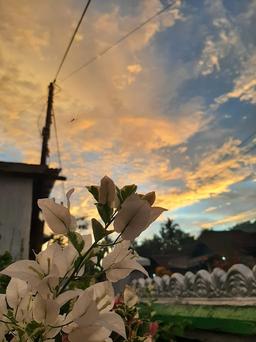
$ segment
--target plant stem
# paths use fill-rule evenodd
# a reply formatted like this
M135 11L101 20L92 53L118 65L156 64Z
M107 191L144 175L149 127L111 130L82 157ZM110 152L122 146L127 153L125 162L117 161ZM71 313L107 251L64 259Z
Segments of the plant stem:
M94 242L92 245L86 252L83 256L79 264L75 267L73 271L69 277L64 283L60 289L58 290L57 295L61 294L65 289L72 279L77 272L79 272L79 271L83 265L84 262L86 258L93 249L98 246L97 242ZM109 221L105 226L105 230L107 229L114 220L118 210L116 210L112 215ZM112 245L116 244L117 241L123 232L122 231Z
M95 241L91 246L86 252L80 262L77 266L78 267L75 267L73 271L69 277L63 285L59 290L57 293L57 295L61 294L70 282L76 273L79 272L80 269L85 259L88 255L97 245L97 244Z

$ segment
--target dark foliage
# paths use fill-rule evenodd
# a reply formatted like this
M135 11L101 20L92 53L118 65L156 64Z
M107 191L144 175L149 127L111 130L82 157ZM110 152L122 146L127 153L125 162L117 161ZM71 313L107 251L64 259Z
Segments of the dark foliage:
M183 246L188 243L195 240L194 238L180 229L179 225L169 218L168 218L166 222L162 224L159 234L155 234L152 239L147 239L142 242L141 245L135 244L134 248L138 253L139 255L147 257L151 257L153 255L166 255L170 253L170 250L174 251L178 251L182 250Z

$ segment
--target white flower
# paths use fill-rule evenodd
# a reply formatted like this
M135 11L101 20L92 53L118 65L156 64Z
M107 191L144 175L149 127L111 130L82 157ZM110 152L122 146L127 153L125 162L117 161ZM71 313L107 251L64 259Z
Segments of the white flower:
M9 275L7 276L17 278L19 279L28 282L31 286L35 287L39 285L44 276L44 274L40 266L36 261L32 260L19 260L10 265L0 272L2 274Z
M137 262L137 257L133 254L131 250L129 250L130 245L130 241L123 241L117 244L114 248L112 252L105 257L102 262L103 269L105 270L107 278L110 282L115 282L128 276L133 270L137 270L143 272L147 277L148 275L147 271Z
M150 193L146 195L142 198L137 194L133 193L124 202L114 221L114 228L116 232L121 233L124 240L133 240L153 222L166 209L158 207L153 207L151 206L154 201L154 193Z
M0 320L2 320L7 321L7 319L3 316L7 314L7 310L6 297L4 294L0 294ZM0 322L0 342L5 341L4 337L7 332L8 332L8 328L7 327L4 323Z
M136 291L131 287L127 285L126 286L124 292L124 302L128 307L132 307L136 305L138 303L139 299L137 295L136 296Z
M0 319L2 310L2 315L8 313L6 304L15 312L15 316L16 320L23 323L26 322L30 322L32 318L31 309L32 295L26 282L16 278L12 278L9 283L7 287L5 296L1 295L0 300ZM4 321L8 321L8 317L2 317Z
M28 286L26 282L22 280L14 278L11 278L6 290L6 299L8 303L8 304L12 309L16 310L16 309L20 303L21 299L27 294L28 290Z
M36 260L20 260L15 262L0 272L1 273L17 279L11 281L7 290L7 294L11 287L15 286L17 287L16 292L21 288L22 281L27 283L33 292L39 291L45 298L49 296L54 288L58 285L59 278L64 275L65 270L67 270L70 265L66 264L65 267L58 267L62 265L63 249L56 243L48 246L47 249L41 252L37 255ZM10 293L15 293L13 288Z
M70 213L70 197L73 191L73 188L66 194L68 207L64 207L63 205L55 203L56 202L52 199L47 198L38 200L38 206L42 211L44 218L48 225L51 230L56 234L67 234L71 230L75 230L76 226L76 222L74 217Z
M115 207L116 191L116 187L112 179L107 176L105 176L101 179L101 183L99 189L99 203L104 204L106 204L111 208Z
M38 293L33 299L32 314L33 320L41 324L44 328L43 336L43 341L48 341L56 336L61 330L62 325L65 317L59 314L60 308L60 304L54 299L45 299Z
M88 288L80 295L75 303L71 312L67 316L63 324L68 324L63 328L63 332L68 333L68 339L72 342L79 342L82 340L89 342L104 342L110 335L113 330L125 338L126 338L124 322L120 316L114 312L110 312L113 306L114 300L114 294L112 286L109 282L98 283Z
M2 319L4 314L6 314L7 310L6 299L6 295L4 294L0 294L0 320Z

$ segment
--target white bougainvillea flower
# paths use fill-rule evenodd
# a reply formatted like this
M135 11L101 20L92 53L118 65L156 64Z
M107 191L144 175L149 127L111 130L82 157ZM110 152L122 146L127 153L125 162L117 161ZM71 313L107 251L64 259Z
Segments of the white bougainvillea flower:
M56 336L60 332L62 323L63 323L64 319L61 315L59 315L60 306L56 300L50 299L44 299L39 293L34 297L33 301L32 314L33 318L36 322L40 323L45 327L44 340L47 340Z
M22 280L15 278L11 278L6 290L6 299L8 304L12 309L16 310L16 309L20 303L22 298L28 293L28 286L26 282Z
M103 282L99 282L92 286L93 294L93 300L97 303L97 307L99 312L107 312L113 308L115 299L114 296L114 290L112 285L109 281L105 281Z
M82 295L83 291L84 290L78 289L74 290L70 290L66 291L61 294L55 299L59 306L61 307L69 301Z
M3 316L7 314L7 310L6 297L4 294L0 294L0 320L2 320L7 321L5 317ZM7 328L6 324L0 322L0 341L6 341L4 336L8 331L8 326Z
M139 299L137 295L135 290L131 287L127 285L126 286L124 292L123 298L124 296L124 302L128 307L132 307L136 305L138 303Z
M113 208L115 206L116 192L116 187L112 179L107 176L104 176L101 180L100 186L99 189L99 203L103 204L107 204L110 208Z
M6 313L8 313L7 308L7 303L9 309L12 309L15 313L15 319L20 322L30 322L32 318L31 314L31 310L32 295L28 286L26 282L22 280L14 278L11 279L7 287L6 292L5 299L4 297L0 298L0 318L1 316L1 311ZM4 321L8 321L8 317L4 317Z
M56 271L56 276L51 275L49 276L45 275L42 269L39 264L35 261L22 260L14 263L9 266L5 269L0 272L11 277L17 278L27 283L30 291L34 293L38 291L40 293L46 298L52 295L54 288L58 285L57 268Z
M141 198L140 196L134 193L127 198L122 205L121 209L118 213L114 221L114 228L116 232L121 233L124 240L133 240L141 234L152 222L158 218L162 212L166 210L166 209L159 207L153 207L151 206L153 195L150 193Z
M72 188L66 195L67 199L67 203L68 207L66 207L60 204L55 203L54 199L50 199L46 198L38 200L38 207L42 210L43 216L49 227L55 234L67 234L71 230L75 230L76 226L76 221L74 217L70 213L70 197L73 192Z
M40 266L36 261L32 260L19 260L10 265L0 272L2 274L4 274L10 277L18 278L19 279L27 282L34 287L38 286L40 282L43 278L44 274Z
M129 248L130 246L130 241L125 240L115 246L112 252L105 257L102 262L103 269L105 270L107 279L112 282L115 282L128 276L133 270L137 270L143 272L147 277L148 275L147 271L137 262L137 258L132 252Z
M9 285L11 285L7 288L7 292L15 294L14 287L18 287L16 291L20 290L21 286L25 287L21 281L27 282L32 292L38 291L45 297L49 296L53 290L58 284L59 279L67 269L69 265L62 266L63 260L63 251L61 247L56 243L51 245L50 245L43 251L38 254L35 261L31 260L23 260L17 261L10 265L8 267L1 271L1 273L17 279L19 280L12 280Z
M79 255L78 251L76 249L71 242L68 245L64 246L62 255L60 259L57 263L58 265L59 272L61 276L67 276L72 272L72 268L76 259ZM79 240L83 240L84 244L81 254L84 255L92 245L92 235L90 234L85 235L81 235L78 233L75 234L80 237ZM91 257L90 260L96 263L97 259L98 258L94 257ZM84 269L82 268L79 274L77 275L83 274Z
M52 275L59 276L60 271L59 270L60 267L62 270L63 256L63 250L61 246L57 243L52 243L54 244L48 244L47 248L36 255L36 260L40 267L44 275Z
M32 304L33 298L31 294L32 293L26 293L24 297L21 300L18 306L17 305L16 316L16 320L20 323L21 323L25 324L30 322L33 320L32 313Z
M114 312L108 311L113 307L114 299L114 294L112 286L109 282L102 282L89 287L79 297L75 303L71 312L67 316L63 324L67 324L63 329L64 333L68 333L68 339L72 342L78 342L82 340L90 342L96 342L105 341L110 335L113 330L125 338L126 336L124 322L120 316Z
M6 314L7 311L6 296L5 294L0 294L0 320L2 319L4 314Z
M47 300L43 298L40 294L38 294L34 297L33 304L33 318L36 322L45 324L46 325L54 325L58 318L60 308L58 303L54 300Z

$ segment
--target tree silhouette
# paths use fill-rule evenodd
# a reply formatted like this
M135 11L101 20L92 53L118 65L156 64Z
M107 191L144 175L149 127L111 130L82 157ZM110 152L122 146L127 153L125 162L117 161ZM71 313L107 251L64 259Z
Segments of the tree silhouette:
M194 241L194 238L181 230L179 224L174 222L175 221L169 218L168 217L167 221L162 224L159 234L155 234L152 239L146 239L139 245L136 243L134 247L138 254L142 256L149 257L153 255L166 255L173 251L178 251L182 250L183 246L187 243Z
M189 235L181 230L179 224L174 222L175 221L169 218L168 218L166 222L161 225L160 235L161 243L161 247L160 247L162 254L167 254L172 250L181 250L184 244L194 240L194 238Z

